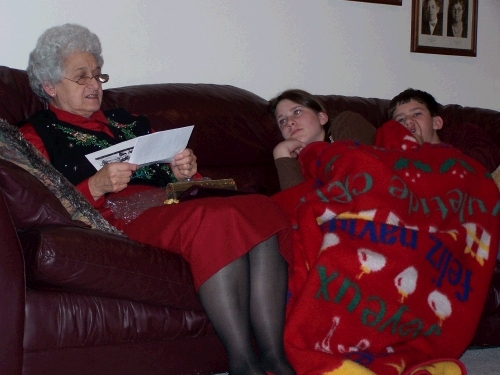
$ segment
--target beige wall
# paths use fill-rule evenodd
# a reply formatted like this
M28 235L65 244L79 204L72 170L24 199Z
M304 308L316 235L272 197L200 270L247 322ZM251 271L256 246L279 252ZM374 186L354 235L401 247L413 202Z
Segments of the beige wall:
M28 55L41 32L50 26L67 22L81 23L99 35L103 44L105 61L104 71L112 75L107 87L147 83L182 82L230 84L247 89L267 99L289 87L299 87L318 94L337 94L389 98L408 87L424 89L435 95L438 101L500 110L500 0L479 0L478 57L467 57L410 53L411 0L403 0L403 6L380 5L342 0L89 0L0 0L0 18L2 22L0 44L0 64L22 69L26 67Z

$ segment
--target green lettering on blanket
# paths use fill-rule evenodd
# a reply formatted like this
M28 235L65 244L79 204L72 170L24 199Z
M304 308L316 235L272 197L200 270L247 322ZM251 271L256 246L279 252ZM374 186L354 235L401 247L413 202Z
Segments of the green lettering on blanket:
M437 336L441 335L441 329L438 324L433 323L426 328L424 322L418 317L406 322L404 321L407 316L414 316L415 314L410 311L409 307L403 304L394 312L390 314L387 310L387 303L379 296L373 295L363 298L360 287L357 283L345 276L340 280L332 285L331 282L339 277L339 271L334 271L328 276L326 266L317 265L316 268L320 283L319 288L315 295L315 299L320 299L337 304L341 304L345 300L347 312L352 313L358 308L361 309L360 321L365 326L374 328L379 332L389 330L392 335L398 335L402 337L410 336L413 339L419 336L428 336L433 334ZM331 284L330 290L338 286L334 297L331 299L328 288Z
M338 273L336 272L329 276L326 275L326 268L324 267L318 267L318 271L321 284L319 289L315 296L316 299L320 298L320 296L322 296L324 300L329 301L330 299L328 294L327 285L338 276Z
M425 198L420 198L416 197L414 193L408 188L404 180L398 176L394 176L390 179L393 184L394 185L390 185L388 190L390 195L396 198L403 200L408 200L408 213L417 212L420 210L427 216L430 212L429 207ZM446 206L438 204L439 208L438 209L442 211L445 210L444 215L445 217L447 213Z
M339 272L335 271L329 276L327 276L326 267L321 266L317 266L318 275L321 283L320 287L315 296L316 299L320 298L321 295L325 301L333 301L339 304L351 287L353 290L353 295L352 299L347 307L348 312L352 312L356 308L360 301L361 297L360 291L358 285L345 277L334 299L330 299L327 288L330 282L337 278Z
M321 201L333 201L341 203L350 203L356 197L366 193L372 189L373 185L373 179L368 173L358 173L360 174L349 175L344 181L333 181L327 185L327 191L329 195L328 199L319 189L316 192Z
M381 332L390 327L391 334L395 335L398 334L403 337L410 335L412 340L422 333L424 326L422 320L417 318L405 323L401 323L401 319L404 313L408 311L408 307L404 305L401 305L398 310L394 313L382 324L378 326L377 330ZM376 301L379 307L377 311L367 308L363 309L361 316L362 323L367 326L377 326L386 315L386 304L382 299L376 296L371 296L366 299L368 301ZM370 321L370 316L375 318Z
M399 332L398 327L404 312L408 310L408 307L404 305L401 305L396 312L389 317L383 324L378 327L378 331L380 332L384 331L387 327L391 326L391 333L394 335Z
M485 213L486 209L483 200L476 198L470 197L466 194L464 195L461 191L457 189L452 189L447 195L449 199L450 205L454 211L454 212L459 214L460 222L464 222L464 213L467 202L467 213L469 216L474 214L474 208L473 206L476 202L477 208L480 212Z
M447 210L446 206L443 201L440 197L434 197L430 199L432 200L430 201L435 201L438 207L438 210L441 211L443 220L445 219L448 213L448 208Z
M381 322L386 313L386 305L384 301L380 298L376 296L371 296L366 299L369 303L369 301L375 301L378 303L377 308L378 306L378 311L371 310L367 308L364 309L361 315L361 320L364 325L369 326L375 326Z
M458 214L459 222L462 223L466 222L467 218L478 213L485 213L488 211L483 200L476 197L472 197L458 189L449 190L444 197L436 196L427 199L431 202L428 203L426 198L417 197L408 187L404 180L397 176L391 178L391 184L388 189L389 194L394 197L408 202L408 213L410 214L422 211L427 217L431 212L431 210L436 210L441 212L441 217L444 221L450 215ZM492 210L491 215L496 216L500 209L498 201L496 205Z
M500 211L500 199L496 204L492 211L492 215L494 216L498 216L498 215Z
M359 286L350 280L345 277L337 294L333 300L335 303L339 303L351 288L353 292L353 296L351 301L347 307L347 311L352 312L360 302L361 296Z

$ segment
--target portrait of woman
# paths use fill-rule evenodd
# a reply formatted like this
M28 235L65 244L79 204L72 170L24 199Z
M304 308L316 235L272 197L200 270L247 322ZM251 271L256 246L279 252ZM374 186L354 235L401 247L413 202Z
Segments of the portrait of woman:
M467 21L468 17L467 5L468 5L466 0L450 0L448 8L448 15L447 36L465 38L467 38L467 33L468 25Z

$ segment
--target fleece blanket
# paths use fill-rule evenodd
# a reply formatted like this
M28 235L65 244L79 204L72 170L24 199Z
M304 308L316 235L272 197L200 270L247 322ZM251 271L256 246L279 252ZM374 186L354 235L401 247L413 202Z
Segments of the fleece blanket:
M285 341L287 355L298 374L465 374L466 370L458 360L472 338L479 320L498 251L500 198L498 190L490 175L482 165L448 145L418 144L409 131L398 123L391 120L378 130L375 147L345 141L332 143L318 142L308 145L298 157L307 181L274 196L289 214L294 225L294 263L291 267Z

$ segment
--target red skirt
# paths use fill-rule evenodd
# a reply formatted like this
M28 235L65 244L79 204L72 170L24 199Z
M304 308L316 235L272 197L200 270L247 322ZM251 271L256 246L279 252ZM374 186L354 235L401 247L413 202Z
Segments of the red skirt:
M159 206L148 209L128 224L110 222L126 233L130 239L180 254L190 264L196 289L219 270L251 250L254 246L276 234L277 234L281 254L291 264L292 245L291 226L289 219L281 207L270 198L262 195L250 194L219 198L206 198L187 201L176 204Z

